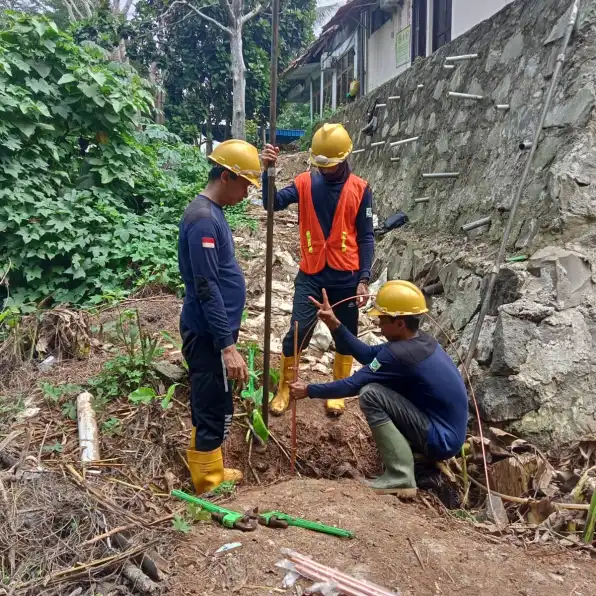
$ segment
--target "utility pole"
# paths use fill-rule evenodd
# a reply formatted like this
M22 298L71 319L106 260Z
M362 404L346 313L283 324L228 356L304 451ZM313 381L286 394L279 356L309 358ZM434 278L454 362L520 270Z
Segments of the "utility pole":
M272 289L273 247L274 209L276 171L275 166L265 165L268 169L268 189L266 248L266 269L265 302L264 354L262 388L262 408L261 413L265 426L269 428L269 394L271 353L270 349L271 331ZM270 78L270 132L269 141L274 147L276 143L276 123L277 101L279 29L279 0L272 0L272 32Z

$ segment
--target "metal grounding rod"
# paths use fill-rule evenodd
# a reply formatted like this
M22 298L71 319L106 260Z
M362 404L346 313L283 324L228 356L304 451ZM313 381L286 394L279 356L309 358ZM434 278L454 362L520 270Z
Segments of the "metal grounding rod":
M469 369L474 355L483 323L489 308L490 302L495 286L498 273L505 257L508 241L515 222L515 217L531 168L533 160L558 81L565 59L565 54L578 18L581 0L574 0L562 43L549 89L535 134L525 168L516 193L510 212L499 251L489 277L488 285L470 343L465 362L465 366Z

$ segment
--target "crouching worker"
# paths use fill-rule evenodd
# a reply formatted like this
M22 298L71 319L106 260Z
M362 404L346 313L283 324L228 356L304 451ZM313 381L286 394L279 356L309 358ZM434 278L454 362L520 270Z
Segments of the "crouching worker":
M229 140L219 145L208 158L212 164L207 186L186 208L179 227L179 268L185 287L185 298L181 315L180 330L183 342L182 353L188 365L191 390L190 400L193 429L187 456L188 463L196 494L208 492L225 480L241 481L241 471L224 469L221 445L228 435L233 416L232 381L243 383L248 380L248 368L236 347L245 301L245 279L235 257L233 237L223 210L224 206L237 204L246 197L251 184L260 185L260 159L256 148L243 140Z
M334 315L325 293L322 305L312 300L319 309L318 316L329 328L335 337L350 348L350 353L365 366L349 378L326 384L308 384L299 381L290 386L291 399L314 398L330 399L359 395L360 408L365 415L384 464L384 474L367 484L377 492L408 498L416 496L413 451L435 460L448 459L460 451L465 439L468 417L467 393L458 369L447 354L433 337L419 330L420 316L428 311L423 293L410 282L395 280L383 285L377 295L371 316L378 317L380 330L388 342L379 346L369 346L360 341L345 328Z

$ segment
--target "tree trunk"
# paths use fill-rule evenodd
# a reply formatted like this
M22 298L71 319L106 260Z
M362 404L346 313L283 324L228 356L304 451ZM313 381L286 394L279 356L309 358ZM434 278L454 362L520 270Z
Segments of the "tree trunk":
M230 26L231 69L233 85L232 128L232 137L238 139L245 139L245 94L246 70L243 55L242 25L237 18L235 23Z
M211 115L209 114L206 121L206 156L210 155L213 151L213 138L212 134Z

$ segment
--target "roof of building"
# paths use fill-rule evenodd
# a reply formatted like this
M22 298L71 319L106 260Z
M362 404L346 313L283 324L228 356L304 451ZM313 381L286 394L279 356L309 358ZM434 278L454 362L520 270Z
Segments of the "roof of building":
M323 28L321 35L312 43L308 46L304 53L291 62L281 75L282 78L288 75L288 74L318 55L323 51L327 43L341 27L341 26L351 14L353 12L365 6L377 3L373 0L351 0L339 8L335 14Z

